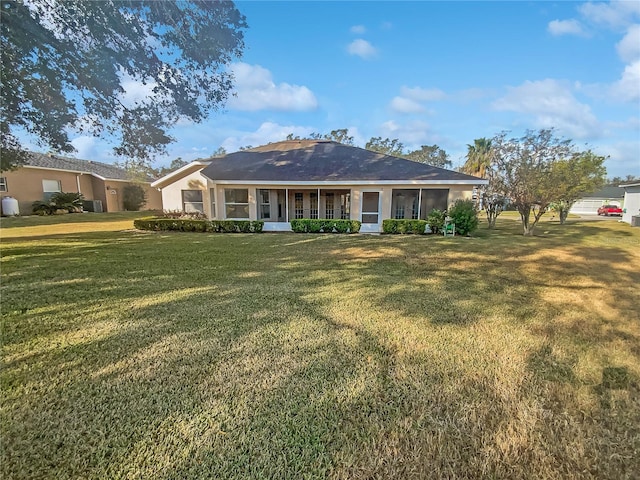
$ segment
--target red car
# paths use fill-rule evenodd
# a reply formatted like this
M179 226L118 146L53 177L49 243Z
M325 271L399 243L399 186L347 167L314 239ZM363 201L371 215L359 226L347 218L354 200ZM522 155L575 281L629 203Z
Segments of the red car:
M615 205L604 205L597 209L597 214L607 216L612 215L616 215L621 216L622 214L622 209L619 207Z

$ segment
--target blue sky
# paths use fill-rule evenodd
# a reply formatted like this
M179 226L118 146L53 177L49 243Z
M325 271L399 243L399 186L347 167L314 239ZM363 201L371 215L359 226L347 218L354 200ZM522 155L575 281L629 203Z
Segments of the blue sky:
M518 137L527 129L556 127L559 134L610 158L606 163L609 176L640 175L640 2L348 2L240 2L235 2L248 21L245 55L231 66L236 76L236 97L205 123L178 125L171 133L177 138L166 157L156 159L156 166L167 165L177 156L187 160L208 156L222 145L229 153L247 145L258 145L283 139L289 133L300 135L348 127L360 147L372 136L397 138L409 148L436 143L449 153L455 167L463 163L467 144L480 137L490 137L506 129ZM114 162L106 141L78 136L74 141L78 157ZM136 95L136 83L131 81L130 95Z

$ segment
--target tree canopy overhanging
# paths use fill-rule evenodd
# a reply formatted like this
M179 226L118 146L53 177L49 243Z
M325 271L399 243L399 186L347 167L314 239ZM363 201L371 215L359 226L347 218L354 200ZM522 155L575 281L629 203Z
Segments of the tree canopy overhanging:
M153 154L162 153L173 140L167 131L179 120L199 122L224 105L232 87L232 76L225 67L243 54L246 20L231 1L181 0L177 1L128 0L73 1L56 2L1 0L1 76L2 102L0 107L2 171L17 164L24 158L17 132L25 131L43 146L59 152L72 152L71 132L94 136L105 135L115 139L114 151L117 155L146 161Z

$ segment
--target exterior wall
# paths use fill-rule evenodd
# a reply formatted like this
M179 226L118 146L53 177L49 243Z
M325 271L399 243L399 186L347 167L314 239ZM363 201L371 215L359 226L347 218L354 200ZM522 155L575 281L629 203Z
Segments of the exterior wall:
M599 207L606 204L612 204L620 206L624 203L622 198L589 197L584 198L579 200L572 205L569 213L578 214L591 214L596 215Z
M631 224L632 216L636 216L640 215L640 184L639 186L625 187L624 208L623 210L622 221L626 222Z
M447 201L449 206L459 199L472 199L473 185L431 185L401 184L377 186L373 185L330 185L326 184L289 186L266 184L262 185L248 184L218 184L195 172L162 189L164 208L168 210L182 210L182 201L181 190L186 189L202 189L205 212L211 219L211 199L209 192L215 188L216 218L225 220L225 189L247 189L249 200L249 220L258 220L258 189L288 190L288 213L290 219L293 204L295 191L332 190L350 190L351 195L350 214L351 219L361 220L361 203L362 193L368 191L375 191L380 192L380 232L382 220L391 218L392 193L393 189L445 189L449 191ZM266 222L265 230L276 231L290 231L290 226L288 222ZM324 204L323 197L319 196L319 213L324 212ZM305 210L309 210L308 199L305 195ZM319 218L323 218L320 213Z
M182 190L201 190L202 192L204 211L207 217L211 218L211 204L210 189L214 186L209 183L208 179L201 175L200 171L196 171L179 179L172 183L162 188L161 196L162 198L162 208L167 211L183 211ZM216 202L217 209L219 204Z
M122 188L130 183L126 181L104 181L90 174L50 169L27 167L23 167L13 171L7 171L0 174L7 179L7 192L0 192L0 197L10 196L18 200L20 214L27 215L32 214L32 202L44 199L42 180L59 180L62 192L79 192L88 200L101 200L104 212L122 211ZM143 186L147 192L148 201L144 209L162 209L162 195L147 184ZM116 194L110 194L110 190L115 190ZM107 190L107 186L113 188Z
M78 192L78 182L80 186L80 192L88 199L93 199L93 189L92 176L73 172L25 167L12 171L1 172L0 176L5 177L7 181L7 191L0 193L1 197L10 196L14 198L18 201L20 214L25 215L31 214L33 201L44 201L43 180L55 180L60 181L62 192Z

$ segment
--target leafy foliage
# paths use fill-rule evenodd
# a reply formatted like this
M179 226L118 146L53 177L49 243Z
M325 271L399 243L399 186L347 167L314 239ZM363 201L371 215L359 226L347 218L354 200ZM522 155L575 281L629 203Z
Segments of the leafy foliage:
M201 232L224 233L259 233L263 231L264 222L260 221L236 220L215 220L211 221L191 218L146 217L134 220L134 227L141 230L164 231Z
M82 194L75 192L58 192L51 196L49 202L41 201L32 202L32 212L39 215L50 215L61 211L69 213L75 213L82 212L82 203L84 199Z
M200 122L212 111L224 104L232 86L232 76L225 68L244 49L243 32L247 27L245 19L232 2L204 2L193 0L177 2L160 2L144 0L108 0L97 2L47 2L42 0L27 1L2 1L1 50L2 105L1 109L2 171L20 159L20 143L12 132L22 128L54 151L73 152L68 132L72 129L87 134L113 136L119 143L114 149L116 154L136 161L147 162L152 154L163 153L172 139L166 131L180 119ZM147 87L147 95L139 99L127 98L124 84L134 82Z
M554 163L552 171L557 189L550 207L558 213L561 224L564 224L572 205L585 194L593 192L600 188L604 185L606 172L604 165L605 157L596 155L591 150L574 155L570 158L560 160Z
M510 199L520 215L525 235L533 235L535 227L552 202L557 199L559 183L564 180L554 173L554 163L576 156L575 148L570 140L557 138L552 129L542 129L537 132L528 130L523 137L507 139L505 131L492 139L492 179L495 192Z
M292 231L296 233L359 233L361 226L361 222L355 220L341 219L295 219L290 222Z
M403 157L414 161L442 168L447 168L452 166L452 163L446 151L434 144L429 146L423 144L420 149L406 153Z
M475 139L473 145L467 145L468 150L465 163L461 169L462 172L482 178L486 178L486 173L491 165L492 142L490 139L484 138Z
M388 138L382 139L382 137L373 137L365 144L365 149L383 154L388 155L399 157L403 155L404 145L397 139L392 139L392 140Z
M468 235L477 229L479 221L475 204L472 200L458 200L447 211L448 215L452 220L455 225L456 232L462 235Z
M134 184L132 185L126 185L123 189L123 206L125 210L130 211L139 211L143 205L145 205L147 200L146 195L146 190L140 185Z
M446 212L438 209L434 209L428 213L426 221L430 228L433 233L437 233L441 232L444 226L445 222Z
M427 220L392 219L385 219L383 222L383 233L388 234L425 234Z

